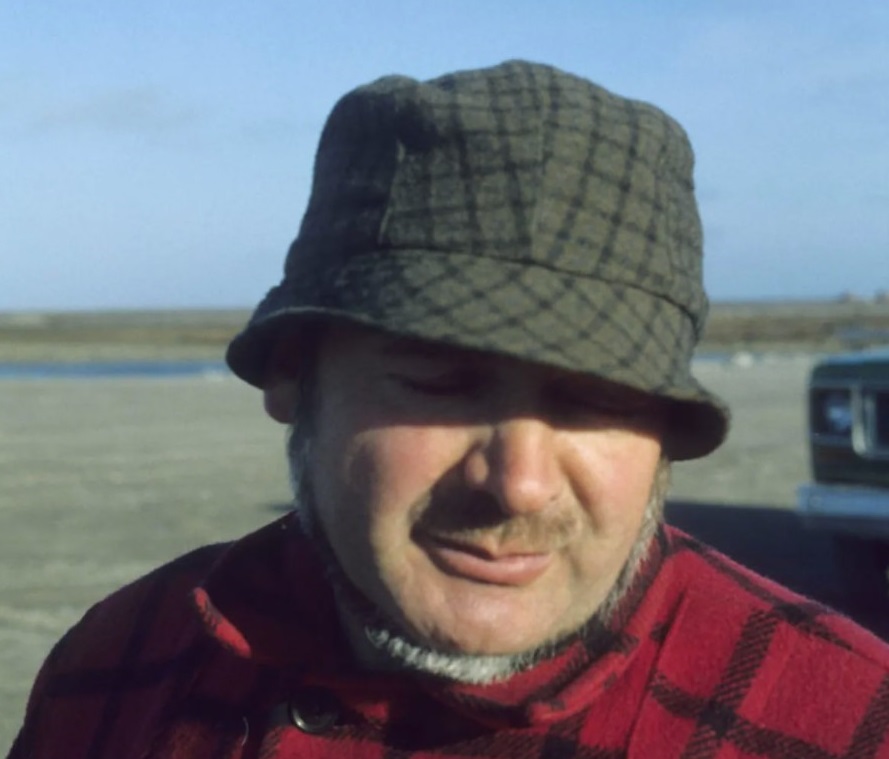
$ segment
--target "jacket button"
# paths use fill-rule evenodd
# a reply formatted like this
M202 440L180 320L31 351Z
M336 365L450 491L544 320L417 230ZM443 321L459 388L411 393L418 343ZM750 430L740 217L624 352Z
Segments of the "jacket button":
M294 696L287 704L287 713L292 724L303 732L310 734L319 734L327 731L334 726L337 721L339 714L338 704L328 692L318 688L306 688Z

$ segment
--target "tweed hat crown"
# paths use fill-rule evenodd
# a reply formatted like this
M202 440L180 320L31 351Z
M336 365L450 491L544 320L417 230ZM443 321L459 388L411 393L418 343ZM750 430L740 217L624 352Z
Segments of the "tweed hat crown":
M244 331L231 342L226 357L236 375L262 387L271 348L282 325L313 318L345 319L400 334L508 356L593 375L663 397L673 403L665 449L674 460L702 456L718 446L727 431L726 408L690 376L691 356L704 324L708 304L702 286L702 233L693 191L693 154L684 131L673 119L649 104L616 96L586 80L544 65L514 60L491 68L454 73L426 82L398 76L385 77L344 95L331 112L320 139L310 200L298 236L288 252L283 281L265 296Z

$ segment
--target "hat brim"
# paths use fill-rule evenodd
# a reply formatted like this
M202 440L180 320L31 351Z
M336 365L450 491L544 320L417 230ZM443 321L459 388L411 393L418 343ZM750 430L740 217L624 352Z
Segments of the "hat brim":
M282 328L320 319L342 319L405 336L488 352L593 376L628 386L670 401L669 424L663 447L672 460L696 459L716 449L727 435L729 416L726 406L697 382L688 369L696 335L686 312L674 304L641 288L519 262L438 251L384 250L354 256L332 276L323 280L290 276L285 284L272 289L257 309L246 329L232 340L225 357L235 374L259 388L265 383L270 355Z

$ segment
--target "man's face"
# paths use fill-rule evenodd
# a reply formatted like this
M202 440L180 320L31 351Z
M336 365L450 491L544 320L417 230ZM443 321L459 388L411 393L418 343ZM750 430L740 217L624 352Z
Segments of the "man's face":
M650 397L590 378L483 353L469 352L355 328L331 328L321 347L317 366L312 443L306 469L316 517L348 579L377 607L418 642L439 650L475 654L509 654L528 651L577 629L593 615L614 584L638 536L660 458L659 414Z

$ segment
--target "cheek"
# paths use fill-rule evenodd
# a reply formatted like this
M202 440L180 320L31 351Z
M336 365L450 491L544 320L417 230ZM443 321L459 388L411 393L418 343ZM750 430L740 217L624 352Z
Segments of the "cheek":
M594 529L600 536L621 542L631 541L635 539L651 495L654 480L661 454L661 447L656 438L632 433L617 433L604 444L593 447L578 445L579 455L575 456L577 495Z
M412 541L412 529L429 499L430 491L452 465L445 439L427 428L387 427L362 431L340 441L325 440L314 455L316 508L321 524L341 565L354 584L370 598L385 606L393 591L411 581L405 575L415 548Z
M390 426L363 430L348 437L320 441L315 459L316 472L330 483L328 487L317 491L319 506L332 507L340 517L364 521L369 531L384 530L401 520L411 520L415 511L422 508L434 486L460 459L460 446L444 431L426 427Z

